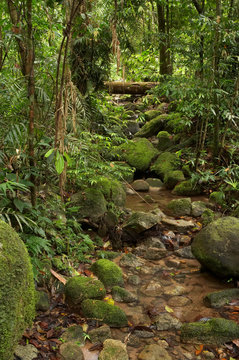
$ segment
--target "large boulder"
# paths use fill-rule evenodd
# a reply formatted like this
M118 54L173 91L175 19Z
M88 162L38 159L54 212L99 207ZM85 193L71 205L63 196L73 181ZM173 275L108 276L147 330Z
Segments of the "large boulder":
M24 331L31 323L34 317L35 309L35 293L32 268L30 261L30 259L25 246L15 231L7 224L0 220L0 360L12 360L15 347L16 346Z
M135 168L136 170L141 171L146 171L149 167L152 161L158 154L158 152L153 146L147 139L140 139L138 138L123 144L119 146L116 150L119 154L122 159L126 161L129 165Z
M224 217L213 222L204 228L196 235L192 244L192 252L197 259L205 268L222 277L239 277L239 219L232 217Z
M164 180L164 178L170 171L174 171L179 169L180 165L180 161L176 154L173 154L169 152L164 152L160 154L157 159L151 167L151 170L156 172L155 173L163 180Z
M194 183L190 178L189 180L187 180L183 181L175 186L172 193L176 195L183 196L193 196L200 195L202 192L202 190L199 185Z
M89 188L84 190L73 195L71 199L71 205L78 207L78 211L77 215L80 220L85 218L89 218L95 221L99 220L106 213L107 209L106 204L107 204L103 194L100 190L91 188Z
M167 206L172 213L173 216L177 216L177 217L189 215L191 214L191 207L192 209L191 199L189 198L184 198L180 199L174 199L169 202Z
M123 226L123 230L132 235L139 234L145 231L158 224L159 222L159 216L151 213L139 212L134 212L130 217L125 225Z

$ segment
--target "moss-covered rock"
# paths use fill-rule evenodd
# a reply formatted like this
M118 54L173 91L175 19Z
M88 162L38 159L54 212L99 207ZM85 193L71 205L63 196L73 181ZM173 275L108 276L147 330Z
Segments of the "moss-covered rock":
M49 295L44 291L36 291L36 310L42 311L46 311L49 310L50 306L50 304Z
M137 179L139 180L136 180L131 184L132 188L136 191L148 191L149 189L149 184L145 181L141 179Z
M126 194L124 186L118 181L107 177L101 177L99 181L97 183L97 187L103 194L108 202L113 202L115 205L120 206L124 206L125 204L126 198Z
M163 114L156 117L144 124L140 130L134 135L137 137L150 137L157 134L160 131L164 129L166 123L168 118L168 114Z
M68 327L61 336L62 340L65 342L77 342L79 345L79 343L83 345L85 343L85 339L84 332L82 326L78 325L74 325Z
M121 254L118 252L112 251L98 250L97 249L96 254L99 259L105 259L112 260L119 256Z
M74 276L68 280L65 286L65 290L66 302L71 306L76 307L81 304L82 301L89 298L92 299L103 299L106 293L106 291L102 282L98 280L92 278L80 276Z
M84 360L84 355L79 345L74 342L66 342L60 346L60 351L61 359L64 360L76 360L74 359L80 360Z
M221 318L213 318L205 322L199 322L183 324L181 328L181 341L185 343L189 343L211 345L219 345L237 338L239 337L239 326L235 321L228 320Z
M172 215L179 217L180 216L190 215L191 213L191 206L192 208L191 199L189 198L183 198L181 199L175 199L170 201L167 207L169 208L172 213Z
M123 274L121 268L118 266L113 262L107 259L100 259L95 262L91 267L91 271L98 277L107 288L110 288L116 285L122 286L124 284L123 279Z
M202 214L201 217L201 219L203 226L206 226L214 221L216 217L215 212L210 209L205 209Z
M166 131L160 131L157 135L157 137L159 140L157 147L159 151L164 151L172 145L172 136Z
M207 208L207 204L205 202L201 201L194 201L192 204L192 216L194 217L198 217L202 215L203 213Z
M146 171L149 167L152 161L158 154L158 152L153 146L147 139L139 139L139 138L127 142L117 147L116 152L118 152L122 159L126 161L129 165L135 168L136 170L141 171Z
M209 197L209 200L213 203L221 206L225 206L226 202L225 201L225 196L224 192L220 191L214 191L216 192L212 192Z
M199 185L195 184L191 179L183 181L181 183L177 184L173 190L173 194L181 196L194 196L199 195L203 192L202 191Z
M231 288L233 289L228 289L220 291L214 292L208 294L204 297L204 301L205 305L214 308L219 308L225 305L226 305L232 300L237 298L238 300L239 296L239 288Z
M126 315L125 314L120 308L116 306L100 300L96 300L88 299L82 302L81 307L83 315L88 318L96 319L110 326L117 327L124 327L128 324Z
M185 179L183 172L180 170L173 170L175 171L170 171L166 173L163 180L165 185L167 189L172 189L180 182L184 181Z
M148 186L155 187L162 187L163 185L163 183L160 179L156 178L147 178L145 181L150 185Z
M155 171L156 174L163 180L164 180L165 175L171 171L178 170L180 166L180 161L177 156L176 154L173 154L169 152L165 152L161 154L160 154L154 163L151 167L151 171Z
M99 220L104 214L107 210L106 205L106 201L103 194L100 190L91 188L89 188L77 193L72 196L71 200L71 204L78 207L79 208L78 213L78 218L81 219L85 218L89 218L95 221Z
M91 342L94 343L102 343L107 339L111 338L111 330L109 326L105 324L97 328L93 329L88 332L90 339Z
M158 224L159 220L159 216L151 213L139 212L134 212L123 227L123 230L130 234L135 235L142 233L144 231L149 229L154 226Z
M99 360L129 360L125 344L118 340L110 339L106 339L103 345L103 349L100 354L99 356Z
M30 261L30 259L25 246L15 231L7 224L0 220L0 360L12 360L13 358L14 349L26 328L30 326L35 314L35 293L32 268Z
M162 114L162 111L161 110L153 109L151 110L149 110L144 113L144 118L145 116L146 121L149 121L158 116Z
M239 277L239 249L238 245L239 237L239 219L231 217L224 217L213 222L201 230L195 237L191 247L193 254L204 267L219 276L224 277Z
M122 302L129 303L137 301L137 296L135 295L123 288L118 286L114 286L112 289L112 296L114 300L118 302Z

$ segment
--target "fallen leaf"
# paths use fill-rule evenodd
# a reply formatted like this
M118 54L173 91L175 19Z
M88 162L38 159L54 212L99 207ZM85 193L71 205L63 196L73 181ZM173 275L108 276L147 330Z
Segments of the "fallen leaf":
M50 269L50 271L52 274L54 276L62 283L65 285L66 283L66 279L52 269Z
M205 345L201 345L198 347L200 348L195 351L195 355L197 356L202 353L204 346Z
M174 310L167 305L165 305L165 310L170 313L174 312Z

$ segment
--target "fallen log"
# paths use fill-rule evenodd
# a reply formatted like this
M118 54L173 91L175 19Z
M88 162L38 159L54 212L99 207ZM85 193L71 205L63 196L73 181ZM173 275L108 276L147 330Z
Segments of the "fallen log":
M114 81L112 82L105 82L104 84L107 88L110 94L144 94L147 93L145 92L160 84L157 82L119 82Z

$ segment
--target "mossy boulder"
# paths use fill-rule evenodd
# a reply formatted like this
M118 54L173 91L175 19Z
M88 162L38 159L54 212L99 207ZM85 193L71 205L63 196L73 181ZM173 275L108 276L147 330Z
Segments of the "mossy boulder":
M145 116L146 121L149 121L158 116L162 114L162 111L161 110L153 109L151 110L149 110L144 113L144 118Z
M123 230L132 235L136 235L141 233L151 228L159 223L159 216L151 213L139 212L134 212L123 227Z
M105 198L103 194L100 190L91 188L88 188L73 195L71 199L71 205L78 207L78 214L77 214L79 219L89 218L95 221L99 220L105 213L107 211L106 204L107 204Z
M216 215L215 212L210 209L205 209L202 214L201 217L201 219L203 226L206 226L211 223L216 219Z
M178 155L168 152L164 152L160 154L154 163L151 167L151 171L153 171L163 180L167 173L168 173L171 171L178 170L180 166L180 161L177 156Z
M93 343L102 343L107 339L111 338L111 330L109 326L105 324L97 328L93 329L88 332L88 334L90 337L90 341Z
M118 286L114 286L112 289L112 296L115 301L120 302L131 303L137 301L137 296L123 288Z
M26 328L30 326L35 314L35 293L32 268L29 257L25 245L14 230L4 222L0 220L0 360L12 360L13 358L14 349Z
M149 190L149 186L148 182L145 181L141 179L137 179L139 180L136 180L131 184L132 188L136 191L147 191Z
M162 114L145 123L142 127L135 135L137 137L150 137L157 134L159 131L164 130L165 124L167 122L168 114Z
M163 185L163 183L160 179L156 178L147 178L145 181L150 185L148 186L155 187L162 187Z
M184 181L185 179L183 172L180 170L172 170L174 171L170 171L165 174L163 181L167 189L172 189L180 182Z
M220 206L225 206L226 204L225 200L225 196L224 192L220 191L214 191L216 192L212 192L209 197L209 200L213 203Z
M193 254L204 267L218 276L225 277L239 277L239 245L238 247L239 239L239 219L232 217L223 217L213 222L201 230L195 237L191 247Z
M107 259L100 259L93 263L91 267L91 271L98 277L107 288L110 288L116 285L121 286L124 284L123 279L123 274L121 268L118 266L113 262Z
M99 360L126 360L130 359L128 357L126 346L125 344L118 340L110 339L108 339L104 341L103 348L99 356Z
M122 159L126 161L129 165L133 167L137 170L142 172L147 170L149 168L152 161L158 154L158 152L150 142L146 139L141 139L137 138L137 139L132 140L125 143L116 148L116 152L118 152Z
M210 293L205 296L204 299L204 304L207 306L214 308L219 308L223 306L228 304L231 300L239 298L239 288L230 288L232 289L228 289Z
M191 203L191 199L189 198L183 198L181 199L175 199L170 201L167 206L171 212L173 216L177 216L177 217L181 216L190 215L191 213L192 204Z
M46 311L49 310L50 306L50 304L49 295L44 291L36 291L36 296L35 294L36 300L36 310L42 311Z
M172 136L166 131L160 131L157 135L157 137L159 140L157 147L158 150L160 151L164 151L172 145Z
M124 206L125 204L126 198L126 194L124 186L118 181L107 177L101 177L97 183L97 187L103 194L108 202L112 202L117 206Z
M74 276L68 280L65 286L65 291L66 301L70 306L74 307L78 307L81 303L84 300L89 298L92 299L103 299L106 294L106 291L102 282L98 280L88 277L78 276Z
M213 318L205 322L198 322L183 324L181 328L181 341L185 343L189 343L211 345L219 345L233 340L239 338L239 326L235 321L228 320L221 318Z
M123 310L116 306L100 300L96 300L89 299L82 301L81 308L82 312L85 317L92 319L96 319L110 326L115 327L123 327L127 326L128 323L127 318Z
M203 192L202 191L199 185L194 183L191 179L183 181L181 183L177 184L173 190L173 194L181 196L194 196L199 195Z
M84 332L82 326L80 325L72 325L67 328L61 336L62 340L65 342L77 342L79 345L79 343L83 345L85 342Z

